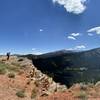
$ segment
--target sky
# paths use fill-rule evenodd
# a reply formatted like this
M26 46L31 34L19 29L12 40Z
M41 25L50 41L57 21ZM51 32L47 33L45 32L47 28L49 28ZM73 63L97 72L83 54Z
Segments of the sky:
M0 54L5 53L10 51L12 53L23 53L27 54L28 53L39 54L53 51L65 49L68 50L86 50L100 47L100 15L99 11L100 7L100 0L0 0Z

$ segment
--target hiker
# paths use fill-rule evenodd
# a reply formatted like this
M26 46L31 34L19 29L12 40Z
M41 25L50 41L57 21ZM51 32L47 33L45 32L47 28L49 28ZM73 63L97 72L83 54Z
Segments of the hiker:
M6 57L7 55L7 60L9 60L10 56L10 52L7 52Z

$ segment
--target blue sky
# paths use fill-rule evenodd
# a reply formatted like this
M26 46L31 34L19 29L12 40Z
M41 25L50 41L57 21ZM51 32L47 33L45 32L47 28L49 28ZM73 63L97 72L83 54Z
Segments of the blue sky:
M58 50L64 49L73 50L79 49L81 50L95 48L100 47L100 15L99 11L100 7L100 0L77 0L74 3L75 0L64 0L61 3L60 0L0 0L0 53L7 53L5 52L10 51L13 53L38 53L36 54L43 53ZM70 2L74 2L72 6Z

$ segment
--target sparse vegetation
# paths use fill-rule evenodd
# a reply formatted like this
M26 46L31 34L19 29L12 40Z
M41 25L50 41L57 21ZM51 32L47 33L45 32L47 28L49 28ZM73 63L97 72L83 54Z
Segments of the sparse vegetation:
M24 98L25 96L25 91L23 90L21 90L17 92L16 95L21 98Z
M20 69L25 69L26 67L26 65L22 65L21 64Z
M6 65L4 63L0 62L0 74L5 74L6 72Z
M9 72L10 71L19 72L19 68L16 66L11 66L13 65L9 66L8 64L7 68Z
M61 96L62 94L62 98L66 99L67 97L70 98L68 99L73 98L73 100L88 100L88 99L93 97L94 98L100 97L100 88L99 90L100 85L100 81L99 80L96 84L91 82L91 83L87 81L86 83L85 79L82 77L81 76L82 81L84 79L84 82L79 80L76 84L75 87L73 84L72 88L66 89L66 88L63 84L57 83L54 82L53 78L55 78L57 74L59 74L63 75L62 72L64 71L62 71L59 66L57 71L55 67L56 72L55 74L54 70L53 70L49 72L49 71L43 69L43 72L36 69L35 68L35 72L31 69L33 69L31 65L32 63L27 60L23 58L16 58L17 57L13 58L8 61L3 62L1 58L0 65L0 74L6 74L4 75L0 75L0 81L1 79L0 85L3 88L0 88L0 91L5 91L3 94L6 94L6 91L8 91L8 89L12 92L9 92L7 96L9 97L14 93L16 93L12 96L16 96L12 99L16 100L15 99L17 95L18 98L19 96L19 99L31 99L33 100L37 98L38 97L45 98L49 98L45 96L49 96L49 93L53 95L51 95L54 99L58 98L60 100L61 98L60 94ZM55 90L57 94L58 93L56 96L56 98L54 98L55 96ZM33 75L33 71L35 74L34 78ZM74 81L68 80L72 83ZM3 89L6 87L11 87L9 88ZM85 76L87 79L88 81L87 75ZM53 65L56 67L56 66L54 63ZM16 78L14 79L9 79L11 78ZM40 92L38 94L38 91L42 91ZM69 71L71 70L68 67ZM78 74L82 74L81 72ZM74 69L75 71L77 70L75 69ZM48 75L45 75L46 73ZM44 99L39 99L42 100ZM19 61L17 60L19 59ZM44 72L45 74L43 74ZM46 80L47 78L47 82ZM17 88L17 92L16 90ZM23 59L23 62L22 60Z
M77 93L76 92L75 97L81 98L79 99L83 100L87 100L87 95L85 91L81 91Z
M11 78L15 78L15 73L14 72L10 72L9 74L8 72L8 77Z
M94 88L94 84L93 83L89 83L87 84L89 88Z
M17 60L20 62L25 60L21 58Z
M6 73L6 69L1 67L0 68L0 74L5 74Z
M19 71L19 69L17 66L9 65L11 64L6 64L2 62L0 62L0 72L1 74L5 74L7 72L12 72L10 71L17 72Z
M18 75L22 75L24 72L25 71L19 70Z
M37 91L34 89L33 88L31 95L31 97L32 99L36 97L37 95Z
M15 66L20 68L20 63L16 62L12 62L11 64Z
M88 90L87 89L87 85L86 85L82 83L80 85L80 89L84 91Z

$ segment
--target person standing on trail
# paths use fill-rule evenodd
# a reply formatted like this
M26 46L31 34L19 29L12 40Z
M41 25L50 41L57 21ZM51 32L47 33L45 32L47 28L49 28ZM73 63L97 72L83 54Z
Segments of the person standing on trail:
M6 56L7 54L7 60L9 60L10 56L10 52L7 52Z

